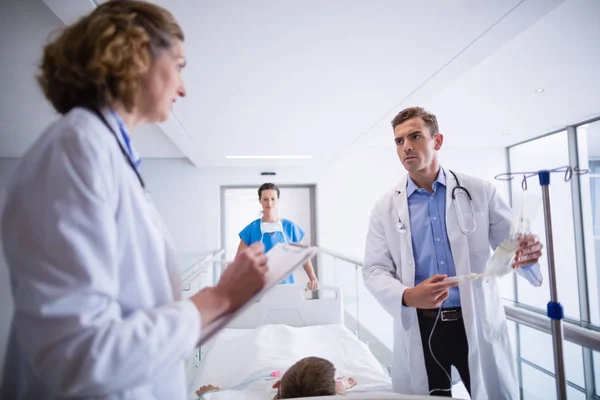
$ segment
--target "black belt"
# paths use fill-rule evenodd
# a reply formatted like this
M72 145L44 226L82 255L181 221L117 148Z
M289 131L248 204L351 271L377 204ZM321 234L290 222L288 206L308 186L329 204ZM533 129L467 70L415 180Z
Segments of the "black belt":
M441 321L446 322L461 320L462 318L462 313L461 308L447 308L441 310L441 314L438 309L431 309L427 310L423 309L417 309L418 314L424 317L431 318L437 318L439 312L439 317Z

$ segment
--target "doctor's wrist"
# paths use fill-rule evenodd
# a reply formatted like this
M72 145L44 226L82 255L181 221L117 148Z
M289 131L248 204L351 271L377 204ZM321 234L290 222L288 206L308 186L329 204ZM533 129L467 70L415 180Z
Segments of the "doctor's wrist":
M406 288L408 289L405 289L402 295L402 305L405 307L411 307L411 306L408 299L410 295L411 288Z
M232 303L230 297L225 295L218 287L208 287L203 289L191 297L190 299L196 307L201 317L201 322L203 328L209 325L216 320L228 313L232 307Z

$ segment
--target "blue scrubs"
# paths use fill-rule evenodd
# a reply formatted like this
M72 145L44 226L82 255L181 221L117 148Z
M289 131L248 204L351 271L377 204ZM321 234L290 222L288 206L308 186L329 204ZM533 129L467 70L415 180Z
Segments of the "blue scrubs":
M262 241L265 248L265 253L272 249L277 243L281 243L288 242L297 243L301 242L305 235L304 231L299 226L288 220L282 219L283 232L265 233L262 236L261 227L261 219L257 219L245 227L239 234L240 239L247 245L249 246L254 243ZM294 275L292 274L280 283L287 284L291 284L295 283Z

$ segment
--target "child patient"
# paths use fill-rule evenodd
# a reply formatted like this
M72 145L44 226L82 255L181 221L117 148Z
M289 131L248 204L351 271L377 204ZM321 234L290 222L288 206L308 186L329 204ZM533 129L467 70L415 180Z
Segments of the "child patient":
M284 399L333 395L340 394L345 394L347 389L353 388L356 384L353 378L346 379L343 377L335 378L335 367L330 361L317 357L307 357L297 362L285 372L281 379L274 384L273 388L279 389L274 399ZM206 385L197 390L196 393L199 397L212 390L219 390L219 387L211 385Z

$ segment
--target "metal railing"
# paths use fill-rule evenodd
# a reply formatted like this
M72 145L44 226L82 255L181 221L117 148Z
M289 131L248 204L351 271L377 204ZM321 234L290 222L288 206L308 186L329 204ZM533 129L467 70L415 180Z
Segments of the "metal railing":
M504 305L504 307L507 319L545 333L551 334L551 321L544 313L531 311L522 307L518 305ZM568 321L563 321L564 339L570 342L592 350L600 352L600 332L580 326ZM321 248L320 252L362 269L363 263L359 260L325 248Z
M331 256L335 258L339 259L348 263L356 265L362 268L363 264L363 261L352 257L347 256L337 252L321 247L319 247L320 252Z
M549 318L542 314L528 310L518 306L508 305L504 305L504 307L507 319L534 329L540 331L551 334L551 323ZM600 332L582 327L578 325L569 322L563 321L563 331L565 340L589 349L600 352Z
M181 255L181 257L192 261L184 261L186 265L180 275L180 285L183 298L188 298L196 293L204 287L214 285L218 278L215 266L221 264L221 259L225 251L223 248L216 250L196 255ZM188 384L192 384L196 369L199 365L202 356L200 347L196 347L193 354L187 359L185 367L188 380Z
M344 291L344 309L346 316L346 326L356 334L358 338L368 343L370 349L383 366L391 365L393 342L393 319L377 302L370 292L366 289L362 280L363 261L322 247L319 256L319 278L321 283L338 286ZM544 375L553 380L557 379L547 356L547 335L551 335L551 321L543 310L503 298L506 317L515 324L514 330L509 324L509 331L517 335L513 340L516 352L520 388L523 396L532 391L536 384L531 371ZM568 319L564 319L562 324L563 342L569 342L569 353L565 360L570 368L566 370L568 391L574 390L591 399L600 399L596 394L596 380L594 374L593 352L600 352L600 332L580 321ZM537 341L527 343L524 349L522 340L532 340L532 332L538 332ZM581 357L583 368L583 377L577 368L579 357ZM523 372L529 371L527 377ZM547 390L546 395L552 395ZM459 387L458 392L464 389Z
M224 249L219 249L207 253L203 256L184 269L184 270L181 274L181 291L189 291L194 280L198 278L200 274L208 271L208 268L213 266L215 261L219 258L221 258L225 251ZM214 283L214 278L212 283L210 284Z

